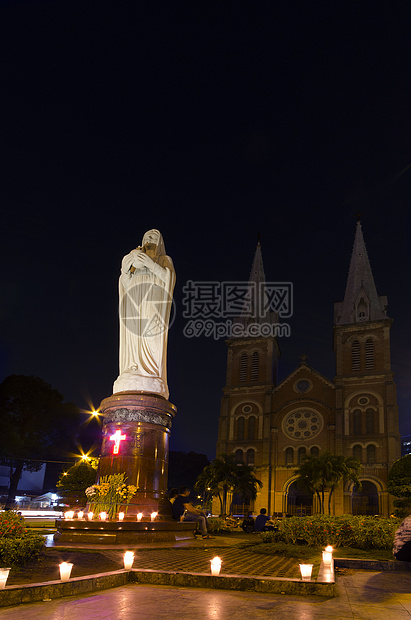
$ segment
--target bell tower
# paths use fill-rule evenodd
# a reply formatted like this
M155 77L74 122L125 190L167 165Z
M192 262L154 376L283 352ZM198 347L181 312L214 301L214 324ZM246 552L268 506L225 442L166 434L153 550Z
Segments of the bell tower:
M238 462L256 467L256 477L262 481L265 488L270 488L270 421L272 392L276 384L277 365L279 356L279 349L275 335L267 335L267 326L276 326L277 314L266 308L264 291L265 279L260 242L258 242L248 284L249 294L246 306L240 317L234 322L233 331L236 335L226 341L227 347L227 365L226 384L223 390L220 415L217 448L217 455L234 453ZM259 509L259 499L253 509Z
M378 296L362 232L361 222L358 220L345 293L343 301L335 304L334 321L334 348L336 359L336 413L335 446L336 453L358 458L362 465L361 478L364 489L369 491L368 501L366 492L356 498L356 490L345 493L343 511L356 513L356 502L372 501L375 505L374 514L388 514L389 509L386 488L388 472L393 462L400 457L400 442L396 388L390 360L390 329L393 321L387 315L387 297ZM347 505L352 500L352 506Z

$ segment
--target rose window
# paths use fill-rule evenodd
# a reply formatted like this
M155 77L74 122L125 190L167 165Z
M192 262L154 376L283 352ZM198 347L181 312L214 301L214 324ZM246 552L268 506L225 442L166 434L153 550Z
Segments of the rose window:
M323 417L317 412L306 410L300 410L288 414L283 421L283 429L286 435L294 439L303 440L312 438L319 434L323 427Z

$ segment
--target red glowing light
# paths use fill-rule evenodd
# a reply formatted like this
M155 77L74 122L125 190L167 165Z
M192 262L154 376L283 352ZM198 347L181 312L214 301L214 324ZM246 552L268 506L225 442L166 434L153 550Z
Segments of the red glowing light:
M119 453L120 443L121 441L126 439L126 435L121 434L121 430L117 430L109 439L111 441L115 441L112 452L113 454L117 454Z

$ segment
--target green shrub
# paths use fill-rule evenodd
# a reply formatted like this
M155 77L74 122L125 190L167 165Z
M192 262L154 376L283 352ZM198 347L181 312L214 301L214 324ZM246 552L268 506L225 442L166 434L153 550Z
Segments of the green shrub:
M32 558L40 553L45 543L43 536L35 533L29 533L21 538L4 538L0 539L0 564L4 566L23 565Z
M34 556L39 554L45 543L44 536L28 530L25 526L24 520L19 517L15 512L10 511L0 512L0 565L5 566L21 565L25 563Z
M399 519L367 516L358 516L346 515L339 517L323 515L308 517L293 517L282 520L279 524L278 532L262 532L262 539L264 543L279 542L297 544L306 544L310 546L325 546L329 544L335 547L352 547L360 549L392 549L394 534L399 524Z

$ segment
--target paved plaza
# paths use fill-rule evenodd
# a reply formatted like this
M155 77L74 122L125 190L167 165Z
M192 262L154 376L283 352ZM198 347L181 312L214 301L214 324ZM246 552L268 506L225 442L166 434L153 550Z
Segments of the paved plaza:
M70 597L53 601L28 604L1 610L2 620L77 620L81 618L89 620L131 620L135 619L156 620L195 620L199 619L216 620L249 620L271 618L288 620L337 619L354 618L360 620L399 620L411 617L411 575L406 572L386 572L380 573L360 571L348 571L353 574L338 576L338 594L335 598L288 596L191 588L177 588L162 586L129 585L78 597Z
M361 620L396 620L411 618L411 570L377 571L345 569L336 574L337 589L335 597L270 594L251 592L154 585L130 584L97 592L33 603L28 603L0 609L2 620L106 620L139 620L185 620L251 620L263 618L279 620L343 619L350 618ZM167 545L137 545L135 551L139 568L199 572L209 572L210 553L217 554L224 559L223 572L254 575L281 575L291 579L297 576L295 559L260 556L235 545L232 537L219 536L210 541L194 540L182 541ZM124 549L105 547L104 553L120 563ZM236 542L249 541L249 537L238 536Z

